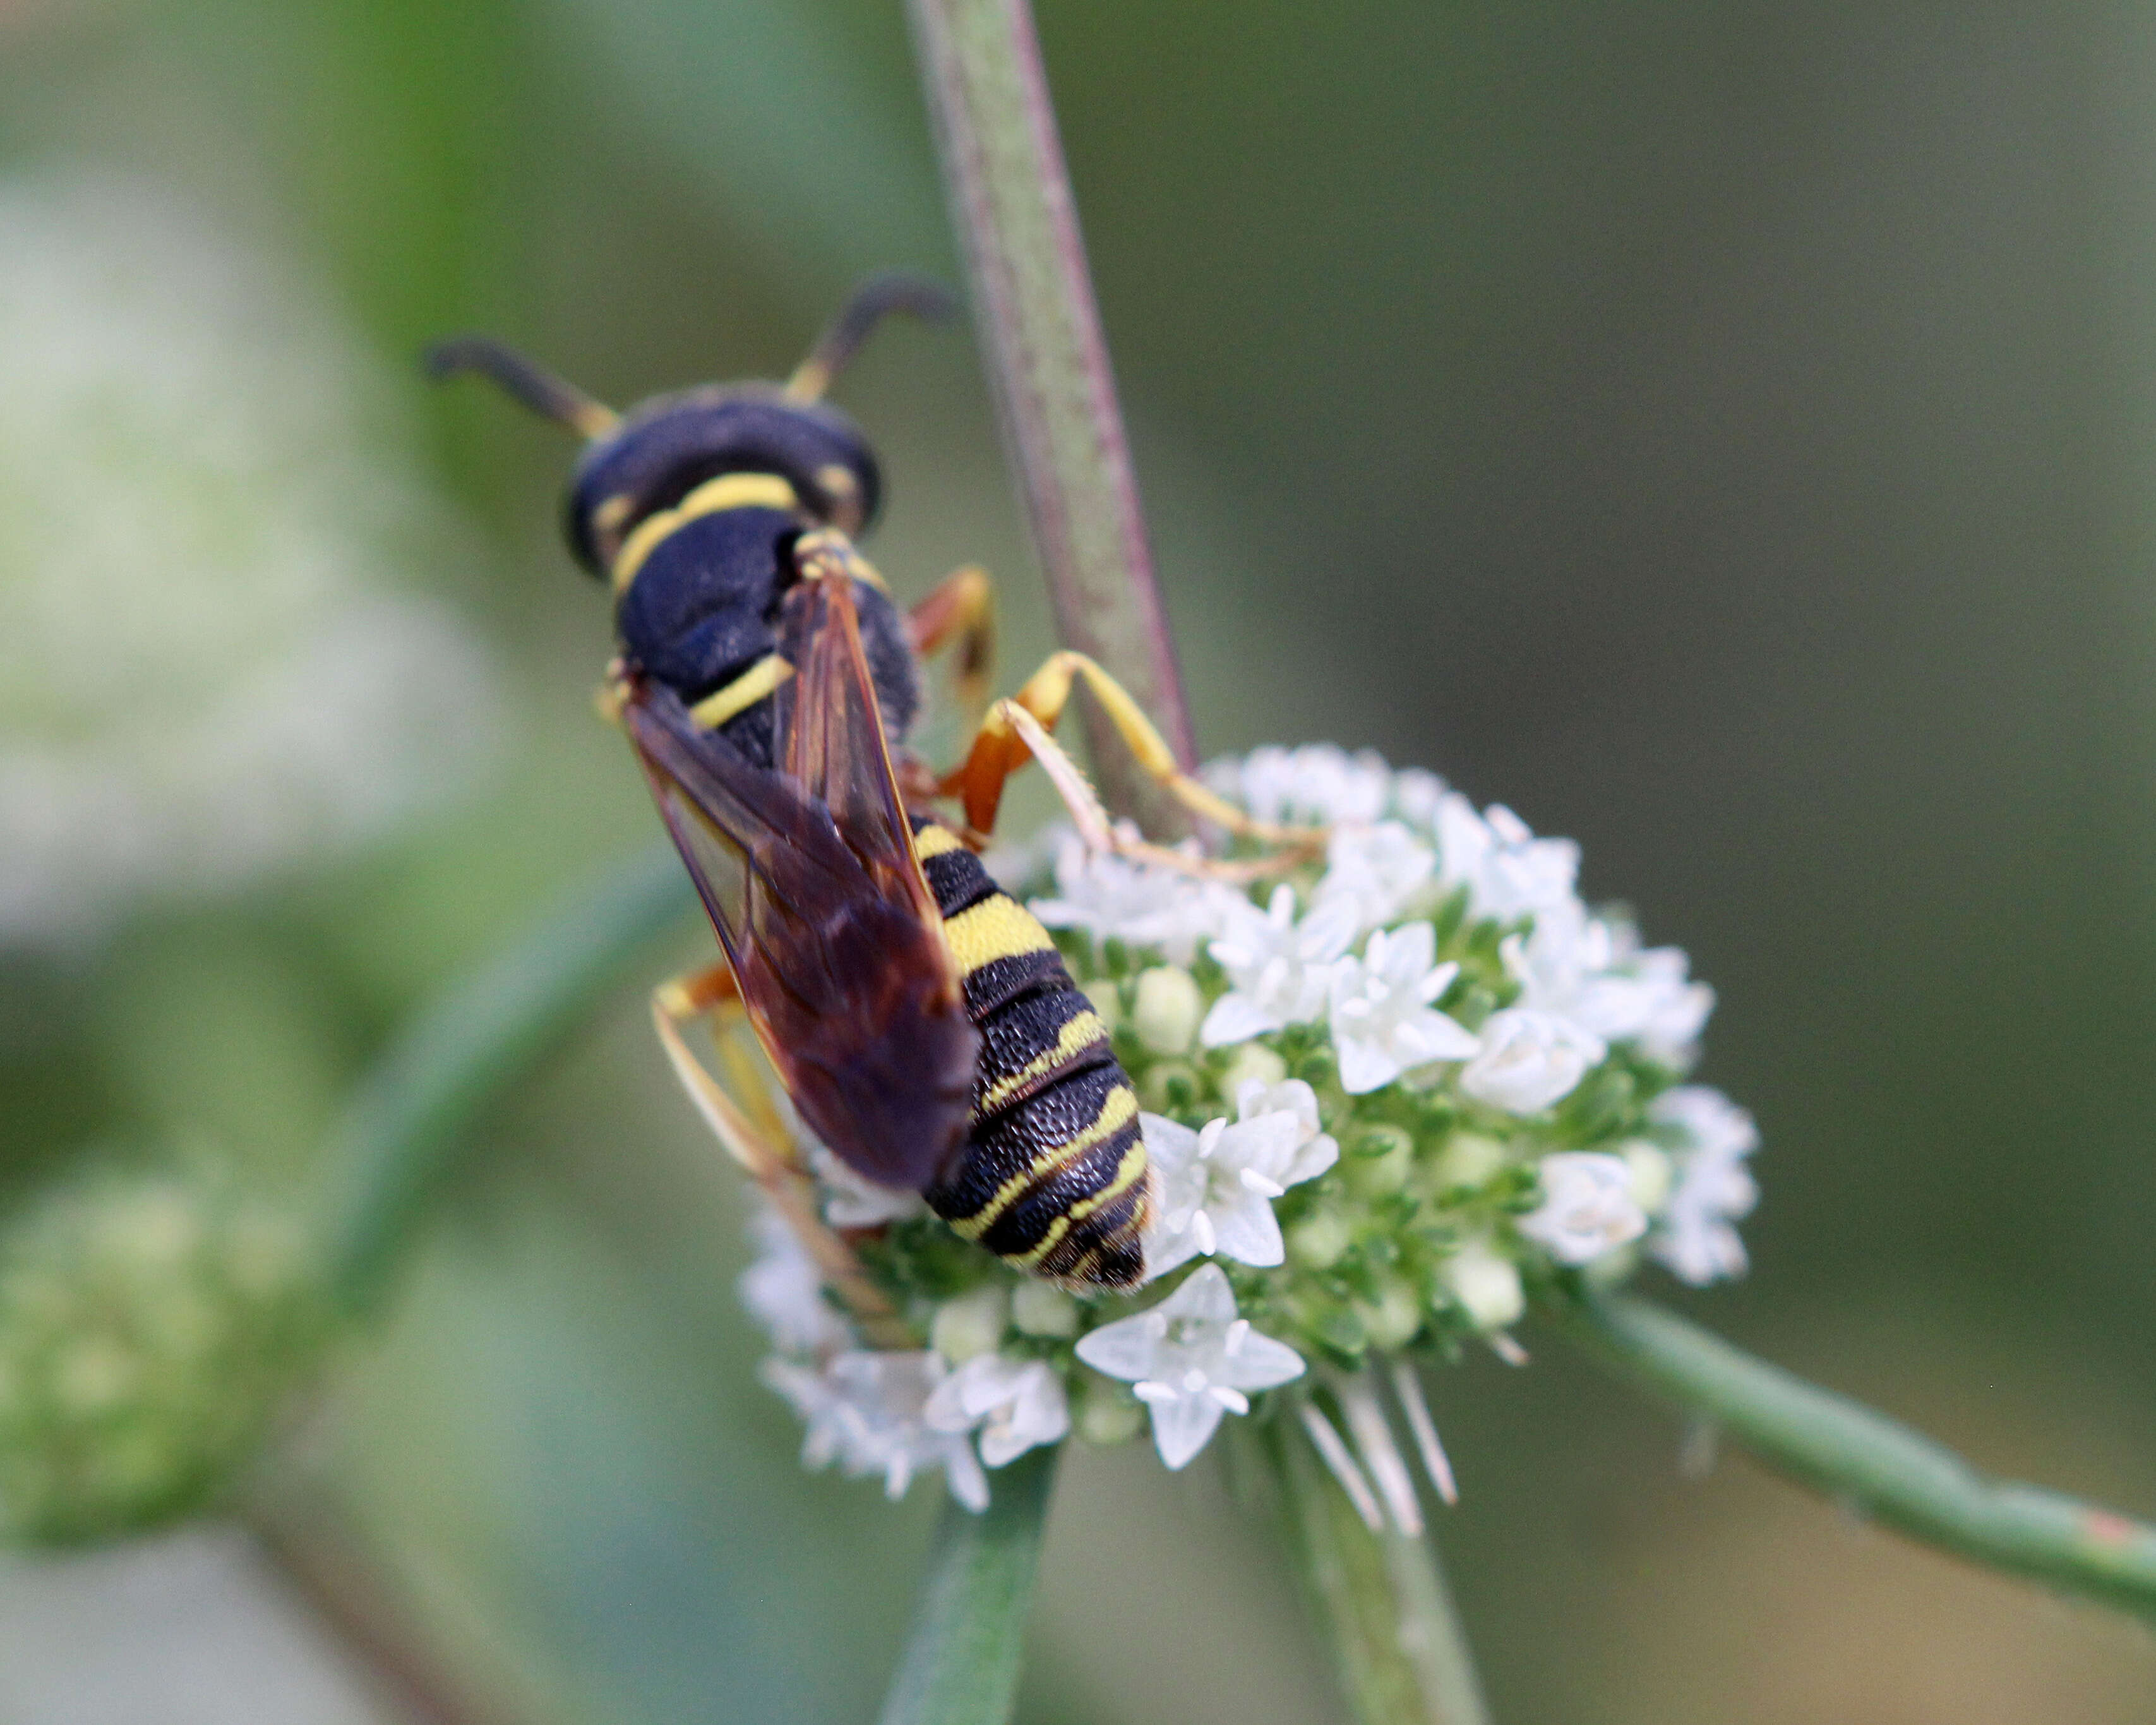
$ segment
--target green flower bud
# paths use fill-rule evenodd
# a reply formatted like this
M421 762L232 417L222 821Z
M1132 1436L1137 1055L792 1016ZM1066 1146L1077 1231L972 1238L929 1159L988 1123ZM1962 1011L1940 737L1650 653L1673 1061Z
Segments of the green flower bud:
M290 1216L207 1180L103 1172L38 1202L0 1238L0 1523L15 1538L58 1543L108 1537L170 1521L210 1502L253 1456L295 1384L326 1337L308 1236Z
M1012 1294L1012 1322L1021 1332L1032 1336L1058 1338L1075 1336L1078 1332L1079 1310L1076 1302L1067 1294L1049 1284L1029 1278L1018 1283Z
M1190 1050L1206 1006L1202 994L1190 973L1178 967L1163 966L1144 970L1137 978L1130 1028L1140 1043L1150 1051L1163 1055L1181 1055Z
M1076 1435L1087 1443L1104 1446L1123 1443L1136 1436L1146 1423L1143 1408L1123 1387L1089 1371L1079 1384L1073 1425Z
M1524 1292L1517 1266L1482 1239L1465 1243L1440 1269L1440 1279L1478 1330L1500 1330L1517 1321L1526 1310Z
M930 1344L954 1366L995 1350L1001 1342L1009 1318L1009 1294L1004 1287L992 1284L938 1304L931 1324Z
M1312 1214L1286 1231L1286 1244L1289 1255L1296 1263L1315 1271L1327 1269L1339 1261L1353 1243L1353 1235L1348 1222L1329 1209Z
M1269 1088L1283 1081L1287 1076L1287 1064L1276 1051L1254 1040L1238 1045L1219 1077L1219 1088L1224 1097L1233 1105L1244 1085L1255 1080Z
M1625 1159L1630 1178L1630 1195L1641 1211L1650 1216L1661 1210L1668 1199L1672 1182L1671 1161L1666 1152L1645 1139L1632 1139L1618 1146L1616 1153Z
M1405 1281L1389 1276L1383 1282L1376 1301L1358 1301L1355 1309L1363 1325L1370 1347L1391 1351L1405 1346L1422 1328L1423 1308L1414 1291Z
M1171 1060L1160 1061L1146 1068L1137 1078L1138 1094L1145 1107L1156 1113L1172 1114L1191 1106L1204 1089L1202 1075L1186 1060Z
M1351 1153L1342 1164L1348 1182L1357 1191L1368 1196L1379 1196L1401 1190L1412 1171L1414 1144L1412 1136L1403 1127L1386 1123L1363 1127L1350 1142Z
M1505 1147L1497 1140L1481 1134L1458 1131L1450 1135L1433 1168L1440 1190L1481 1187L1506 1164Z

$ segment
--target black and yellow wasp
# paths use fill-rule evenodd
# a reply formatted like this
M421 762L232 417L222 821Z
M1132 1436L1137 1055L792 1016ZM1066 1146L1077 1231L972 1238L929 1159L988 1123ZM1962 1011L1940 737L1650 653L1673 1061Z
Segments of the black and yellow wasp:
M726 962L660 989L654 1013L678 1069L715 1129L816 1240L788 1139L773 1111L737 1101L686 1054L681 1028L700 1014L743 1010L803 1122L847 1165L876 1183L918 1190L957 1233L1028 1271L1071 1286L1128 1287L1144 1276L1142 1237L1155 1199L1134 1092L1099 1018L1036 918L995 885L973 853L993 826L1005 776L1029 757L1043 761L1091 841L1118 845L1081 778L1049 737L1076 678L1086 681L1147 769L1209 819L1249 824L1180 772L1159 735L1123 690L1082 655L1059 653L1014 696L992 707L963 767L940 780L902 747L919 703L919 656L955 643L963 682L977 691L986 678L993 597L982 572L963 569L905 613L850 542L873 522L880 498L879 466L859 429L820 397L884 313L947 314L942 290L903 276L865 283L785 386L742 382L660 396L619 415L492 341L460 338L432 350L434 374L475 371L588 439L569 484L565 528L572 552L612 588L619 654L608 671L605 704L626 732L716 931ZM860 1309L880 1305L839 1251L824 1266ZM948 797L961 803L963 823L930 812Z

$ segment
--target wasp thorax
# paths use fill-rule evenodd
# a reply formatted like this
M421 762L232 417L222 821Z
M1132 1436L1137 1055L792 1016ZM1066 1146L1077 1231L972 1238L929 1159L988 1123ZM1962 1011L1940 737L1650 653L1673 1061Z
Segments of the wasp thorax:
M865 438L851 420L829 405L786 399L772 386L733 384L657 398L639 406L588 448L572 478L565 526L571 551L588 571L604 575L639 525L678 504L709 480L729 474L764 474L783 478L807 515L855 534L868 526L880 503L880 475Z

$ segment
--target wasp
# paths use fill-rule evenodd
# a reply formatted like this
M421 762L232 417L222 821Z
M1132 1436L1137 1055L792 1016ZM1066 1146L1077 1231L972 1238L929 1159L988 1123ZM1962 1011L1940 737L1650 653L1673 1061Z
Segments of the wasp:
M1144 1277L1142 1237L1156 1200L1134 1093L1101 1019L1070 978L1045 928L991 878L975 854L992 831L1006 777L1029 758L1044 763L1090 844L1164 855L1111 827L1083 777L1050 736L1076 682L1090 688L1145 769L1198 814L1237 831L1260 829L1187 775L1134 700L1090 658L1065 650L986 715L962 764L939 777L904 747L920 704L921 659L954 647L961 686L978 710L992 649L993 589L980 569L963 568L906 611L853 543L875 520L883 486L867 438L823 395L886 313L947 317L955 308L941 290L908 276L877 276L861 286L786 383L744 382L690 388L617 413L508 348L477 336L443 342L428 356L434 376L475 372L587 439L567 485L565 532L574 559L610 587L618 645L602 704L624 731L717 934L724 962L657 990L654 1014L670 1056L707 1120L815 1245L834 1245L817 1223L776 1113L718 1084L687 1051L682 1031L702 1014L744 1015L802 1122L842 1162L872 1183L916 1191L956 1232L1025 1271L1075 1289L1129 1288ZM856 1311L888 1311L841 1247L819 1253Z

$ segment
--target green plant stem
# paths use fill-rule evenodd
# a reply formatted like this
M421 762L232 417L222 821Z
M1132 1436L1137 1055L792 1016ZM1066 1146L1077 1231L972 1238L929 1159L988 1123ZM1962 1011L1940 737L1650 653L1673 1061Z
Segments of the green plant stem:
M1945 1447L1847 1398L1819 1388L1751 1355L1675 1314L1634 1296L1609 1296L1547 1311L1565 1334L1597 1359L1718 1427L1770 1465L1864 1517L1984 1565L2027 1577L2148 1617L2156 1617L2156 1528L2047 1489L1986 1478Z
M1157 586L1126 440L1034 29L1026 0L907 0L954 222L962 239L992 391L1050 589L1060 639L1101 662L1152 716L1184 767L1195 758L1177 663ZM1089 704L1087 732L1096 775L1111 809L1137 815L1151 830L1183 827L1181 814L1152 787Z
M1282 1500L1284 1527L1315 1614L1324 1628L1340 1684L1360 1725L1489 1725L1470 1648L1429 1537L1372 1532L1323 1465L1301 1427L1287 1418L1274 1418L1263 1431L1262 1442Z
M469 1143L475 1117L526 1075L607 990L617 985L635 956L683 916L694 901L693 890L670 845L661 845L623 865L541 922L532 933L418 1014L360 1085L348 1106L332 1163L334 1182L326 1219L331 1287L341 1307L356 1315L373 1304L422 1212Z
M993 1474L990 1506L978 1515L946 1498L913 1627L879 1719L879 1725L1004 1725L1016 1699L1023 1638L1056 1468L1058 1448L1048 1445L1029 1452Z

